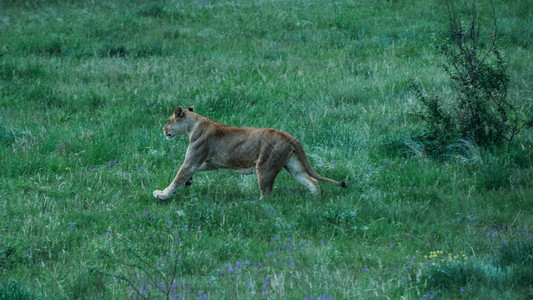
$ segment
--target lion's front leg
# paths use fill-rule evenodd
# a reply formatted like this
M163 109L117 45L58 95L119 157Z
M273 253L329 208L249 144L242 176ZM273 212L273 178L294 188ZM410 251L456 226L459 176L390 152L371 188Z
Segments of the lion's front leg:
M179 187L183 186L192 179L192 175L196 172L198 168L188 165L184 163L180 169L176 176L169 186L163 190L157 190L153 191L153 197L163 200L169 199Z

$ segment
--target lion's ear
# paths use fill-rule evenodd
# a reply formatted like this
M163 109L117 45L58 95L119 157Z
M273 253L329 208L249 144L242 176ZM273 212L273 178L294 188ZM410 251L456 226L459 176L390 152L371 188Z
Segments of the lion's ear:
M182 116L183 116L184 112L183 113L183 108L180 106L179 106L175 109L174 113L175 117L179 117L178 118Z
M193 105L189 107L188 110L192 112L194 111L194 106Z

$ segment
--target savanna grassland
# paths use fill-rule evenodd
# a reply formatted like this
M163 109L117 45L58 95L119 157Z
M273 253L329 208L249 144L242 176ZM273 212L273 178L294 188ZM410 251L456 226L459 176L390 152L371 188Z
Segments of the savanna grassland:
M510 144L484 148L460 139L439 156L432 155L411 136L424 128L416 113L420 106L410 87L415 82L444 99L455 96L435 43L449 30L446 6L438 0L240 1L10 1L0 1L0 299L183 299L432 299L532 299L533 288L533 131L525 127ZM272 197L260 201L256 178L222 170L196 174L193 187L179 190L170 201L155 200L151 191L167 187L184 158L188 141L185 136L166 142L161 129L176 106L193 106L198 113L229 125L278 128L299 138L318 174L348 183L348 190L321 182L322 197L315 198L284 171L277 178ZM533 4L530 0L493 1L498 22L497 41L508 67L509 95L522 115L527 116L533 108ZM492 32L491 9L486 1L478 1L480 19L487 24L482 34Z

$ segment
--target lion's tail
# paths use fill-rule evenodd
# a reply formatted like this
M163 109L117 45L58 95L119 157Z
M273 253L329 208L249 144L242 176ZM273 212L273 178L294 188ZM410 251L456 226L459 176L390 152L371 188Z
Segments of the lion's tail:
M321 181L328 182L343 188L347 188L347 186L345 182L340 182L329 178L323 177L316 173L316 172L312 167L302 146L298 140L292 137L290 140L291 143L294 148L297 155L299 159L308 173L310 175L314 178Z

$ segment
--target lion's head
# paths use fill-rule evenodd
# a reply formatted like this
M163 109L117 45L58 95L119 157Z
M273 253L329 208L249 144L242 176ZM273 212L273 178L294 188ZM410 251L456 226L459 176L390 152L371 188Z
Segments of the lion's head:
M171 140L176 136L185 134L187 132L188 122L185 122L186 118L186 111L179 105L175 110L173 114L168 118L168 122L163 128L165 136L167 140ZM188 108L188 111L192 112L195 108L192 106Z

